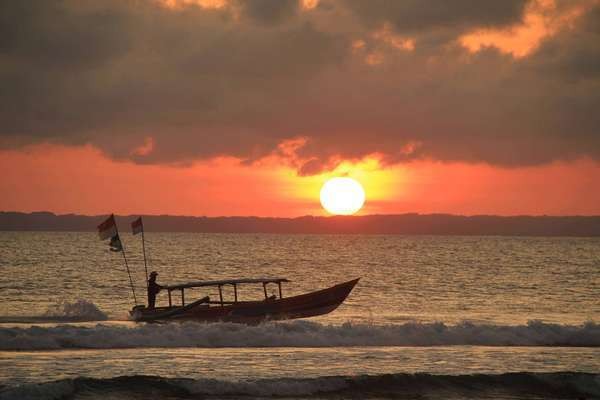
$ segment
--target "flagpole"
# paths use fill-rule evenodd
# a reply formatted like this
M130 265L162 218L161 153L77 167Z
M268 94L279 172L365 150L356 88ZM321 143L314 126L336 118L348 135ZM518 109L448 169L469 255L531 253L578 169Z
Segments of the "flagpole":
M143 246L144 264L146 277L146 281L147 287L147 289L149 284L148 281L148 276L147 265L145 249L145 244L144 231L143 222L142 224L142 242Z
M137 301L133 282L129 267L128 268L128 263L126 258L124 246L122 241L120 241L120 237L119 235L119 240L121 244L121 252L122 252L126 267L129 278L132 291L134 299L135 305L137 305ZM115 229L118 236L118 228L116 222L115 225Z
M123 246L122 251L123 257L124 259L128 274L132 291L135 305L137 305L137 301L134 287L131 274L129 269L128 264L125 253L124 248Z

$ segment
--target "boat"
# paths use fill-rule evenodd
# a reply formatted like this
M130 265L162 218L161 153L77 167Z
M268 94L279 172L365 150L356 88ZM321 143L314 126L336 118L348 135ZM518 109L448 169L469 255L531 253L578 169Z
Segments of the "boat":
M164 322L169 321L230 322L250 324L255 324L265 321L285 320L310 317L322 315L332 312L344 301L358 282L360 278L355 279L332 286L328 288L290 297L283 297L282 283L291 282L285 278L253 278L251 279L237 279L194 282L163 286L163 290L167 290L169 306L150 308L140 305L135 306L130 312L133 320L141 322ZM265 299L251 301L243 301L238 298L238 286L247 284L262 284ZM187 304L185 302L185 289L206 287L218 287L219 300L212 300L208 295ZM223 288L233 286L233 300L225 300L223 294ZM268 295L267 288L269 284L276 284L278 288L278 295ZM180 292L181 305L173 305L173 292Z

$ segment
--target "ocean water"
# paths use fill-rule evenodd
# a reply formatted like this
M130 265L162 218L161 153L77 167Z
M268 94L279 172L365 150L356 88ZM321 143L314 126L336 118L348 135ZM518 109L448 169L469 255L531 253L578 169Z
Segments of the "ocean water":
M337 398L491 398L600 398L600 238L552 238L332 235L255 235L148 233L146 243L149 269L158 271L160 284L245 277L286 277L292 281L283 287L285 297L327 287L357 277L362 278L343 305L329 315L302 320L266 323L254 326L225 323L138 324L128 320L128 311L134 303L121 253L113 253L92 233L22 232L0 232L0 399L85 399L292 398L296 399ZM145 300L144 266L140 236L121 233L140 304ZM240 298L262 298L262 286L241 288ZM186 301L205 296L218 297L216 291L186 291ZM158 303L166 303L166 294L159 294Z

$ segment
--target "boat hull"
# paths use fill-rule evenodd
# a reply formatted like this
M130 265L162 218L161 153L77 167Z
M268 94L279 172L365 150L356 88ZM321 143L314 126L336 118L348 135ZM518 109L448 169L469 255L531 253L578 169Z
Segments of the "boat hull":
M269 300L239 302L221 305L206 304L207 297L182 307L173 307L151 310L144 308L135 308L131 312L133 319L137 321L153 322L166 321L188 321L211 322L220 321L253 324L268 320L283 320L312 317L329 313L335 310L347 297L359 280L355 279L322 290L291 297Z

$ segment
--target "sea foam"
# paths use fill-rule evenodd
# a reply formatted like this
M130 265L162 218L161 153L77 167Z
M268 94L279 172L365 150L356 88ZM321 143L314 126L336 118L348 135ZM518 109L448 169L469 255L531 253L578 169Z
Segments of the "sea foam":
M0 328L0 350L40 350L82 348L93 349L155 347L198 347L202 348L225 347L329 347L352 346L428 346L451 345L516 346L571 346L600 347L600 324L591 322L581 325L562 325L531 321L525 325L504 325L476 324L465 322L455 325L447 325L443 323L410 323L390 325L375 325L346 323L341 325L326 325L315 322L298 320L289 322L270 322L252 326L230 323L197 323L141 324L131 326L100 324L91 327L64 324L56 326L6 327Z
M82 299L80 299L74 302L62 301L48 307L46 311L43 315L44 318L61 320L59 319L78 321L103 321L108 319L108 316L103 312L92 302Z
M108 315L103 312L93 303L89 301L81 299L73 302L61 301L49 306L43 314L30 316L24 315L16 315L0 316L0 323L44 323L79 322L87 322L104 321L108 320Z

